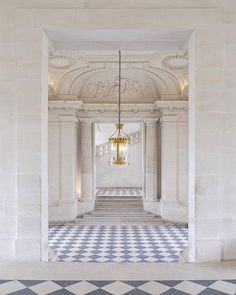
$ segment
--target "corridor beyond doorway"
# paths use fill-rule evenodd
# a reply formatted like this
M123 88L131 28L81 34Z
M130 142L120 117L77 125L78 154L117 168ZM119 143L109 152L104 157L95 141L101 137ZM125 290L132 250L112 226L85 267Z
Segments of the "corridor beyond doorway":
M148 262L175 262L179 261L180 253L186 248L188 231L184 224L174 223L164 221L160 218L144 211L142 201L142 197L137 195L130 196L114 195L97 196L94 211L79 218L72 224L66 224L52 225L49 230L50 247L56 252L59 261L68 262ZM118 193L123 191L116 190ZM102 192L106 194L106 190Z
M143 151L141 125L136 123L127 124L127 131L131 138L131 165L124 167L108 166L108 145L107 140L112 132L113 128L112 124L106 123L101 124L95 124L95 146L96 152L94 160L95 168L95 206L91 212L80 214L74 222L55 224L51 224L49 231L49 242L50 246L54 251L58 261L67 262L94 262L101 263L109 262L124 263L128 262L132 263L147 262L155 263L164 262L179 262L181 254L187 246L188 233L187 224L171 222L164 220L156 214L149 213L144 210L144 206L145 194L143 184L143 168L142 153Z

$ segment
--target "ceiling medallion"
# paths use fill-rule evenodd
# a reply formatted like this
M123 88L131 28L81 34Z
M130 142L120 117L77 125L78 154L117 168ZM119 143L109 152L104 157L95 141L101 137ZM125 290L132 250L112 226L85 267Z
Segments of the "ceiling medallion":
M188 66L188 56L186 55L176 54L174 55L170 55L166 57L162 60L162 66L170 70L175 71L179 71L181 72L187 70Z

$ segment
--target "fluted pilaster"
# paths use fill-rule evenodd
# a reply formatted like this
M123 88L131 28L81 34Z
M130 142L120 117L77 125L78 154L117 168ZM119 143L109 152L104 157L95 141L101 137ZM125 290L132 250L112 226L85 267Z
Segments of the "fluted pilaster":
M92 122L88 120L84 120L80 122L81 138L81 199L82 201L91 200L93 199L93 150L92 129Z
M146 120L145 125L146 123L146 195L145 197L146 201L157 201L157 119L153 119L151 120Z

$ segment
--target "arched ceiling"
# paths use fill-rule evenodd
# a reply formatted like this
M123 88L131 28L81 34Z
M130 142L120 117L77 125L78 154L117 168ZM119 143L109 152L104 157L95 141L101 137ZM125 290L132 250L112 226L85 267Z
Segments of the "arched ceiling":
M117 102L118 92L118 53L113 51L81 51L50 48L49 55L49 99L66 100L80 100L86 103L112 103ZM122 99L122 103L150 103L159 100L187 100L188 94L186 90L187 80L187 57L183 53L152 51L127 51L122 53L122 77L121 81Z

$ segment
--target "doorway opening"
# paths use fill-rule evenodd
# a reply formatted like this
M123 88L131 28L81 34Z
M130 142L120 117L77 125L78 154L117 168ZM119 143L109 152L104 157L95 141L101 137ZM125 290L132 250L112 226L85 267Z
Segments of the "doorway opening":
M100 262L172 262L179 261L181 252L186 248L188 232L186 225L188 221L188 172L187 161L188 155L187 106L188 102L187 75L174 70L170 62L168 71L163 60L175 62L176 56L182 56L177 63L186 59L186 51L179 54L168 52L156 58L157 53L143 50L138 52L125 51L124 80L127 85L123 104L126 119L142 122L142 127L137 123L127 123L126 126L131 128L129 133L133 139L133 156L138 155L139 160L132 162L130 167L109 167L106 158L107 142L102 139L102 135L107 139L115 128L109 123L116 114L115 94L109 95L117 70L117 62L115 58L115 51L83 52L83 59L68 58L67 54L74 55L73 50L64 50L53 49L49 65L53 68L50 84L49 103L50 108L49 121L49 212L50 221L49 243L59 261ZM73 68L56 65L63 60L75 60ZM56 76L55 67L60 71L67 71ZM112 126L106 137L104 132L110 128ZM63 58L58 59L58 54L62 54ZM50 155L50 149L53 145L53 151ZM88 58L87 66L83 66ZM140 144L141 150L137 148Z

